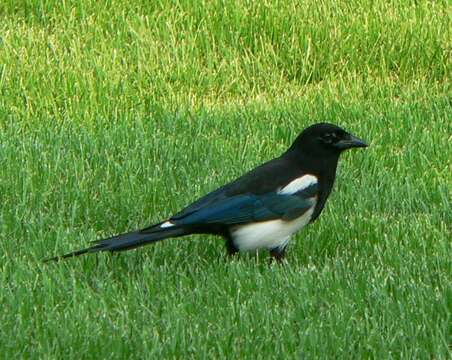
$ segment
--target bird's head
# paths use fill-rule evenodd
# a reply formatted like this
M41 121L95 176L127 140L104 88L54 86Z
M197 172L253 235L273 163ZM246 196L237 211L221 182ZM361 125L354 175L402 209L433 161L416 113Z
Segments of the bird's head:
M362 140L349 133L343 129L335 125L326 123L319 123L311 126L302 131L290 148L293 150L298 151L308 154L323 156L328 155L338 155L343 151L347 149L361 147L367 147L368 145Z

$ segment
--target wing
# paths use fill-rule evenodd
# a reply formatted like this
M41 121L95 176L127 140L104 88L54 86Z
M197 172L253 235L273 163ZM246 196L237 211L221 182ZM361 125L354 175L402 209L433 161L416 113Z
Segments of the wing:
M265 194L274 192L276 188L280 187L287 183L288 179L302 175L297 173L297 167L290 164L288 159L284 157L279 157L268 162L254 169L232 182L206 195L188 206L173 216L171 221L181 219L206 207L210 207L219 202L222 202L230 198L241 195L252 195ZM238 201L236 198L234 201Z
M290 221L302 215L314 205L316 201L317 183L312 185L295 194L283 194L275 192L261 195L251 194L242 194L223 199L209 205L203 207L183 217L171 218L170 221L177 225L193 226L218 224L223 226L279 219Z

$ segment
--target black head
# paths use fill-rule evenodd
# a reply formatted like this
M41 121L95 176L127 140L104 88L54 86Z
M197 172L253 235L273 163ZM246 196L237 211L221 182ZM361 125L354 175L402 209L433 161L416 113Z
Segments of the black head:
M343 129L335 125L326 123L318 123L307 128L300 134L292 145L290 150L295 151L300 151L305 154L309 154L322 156L333 155L338 155L346 149L369 146L364 141L354 136Z

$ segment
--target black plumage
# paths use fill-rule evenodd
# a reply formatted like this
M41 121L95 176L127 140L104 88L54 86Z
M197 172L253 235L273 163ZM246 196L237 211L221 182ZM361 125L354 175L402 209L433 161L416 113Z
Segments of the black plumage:
M49 260L56 260L88 253L103 251L116 252L135 248L164 239L192 234L215 234L225 238L229 253L245 250L264 248L268 249L273 257L279 259L283 257L288 240L295 231L318 218L323 209L334 184L338 160L341 152L350 148L367 146L364 142L337 126L325 123L311 125L299 135L287 151L280 156L254 169L237 179L225 185L201 198L166 220L143 229L95 241L93 246L61 256L55 257Z

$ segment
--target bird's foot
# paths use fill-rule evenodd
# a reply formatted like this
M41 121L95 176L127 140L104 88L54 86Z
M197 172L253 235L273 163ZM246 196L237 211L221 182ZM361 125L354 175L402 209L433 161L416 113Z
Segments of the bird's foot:
M270 263L275 263L282 264L285 260L285 248L281 249L280 248L270 249Z
M227 253L229 258L233 258L239 252L237 248L234 244L232 240L231 239L227 239L226 244Z

